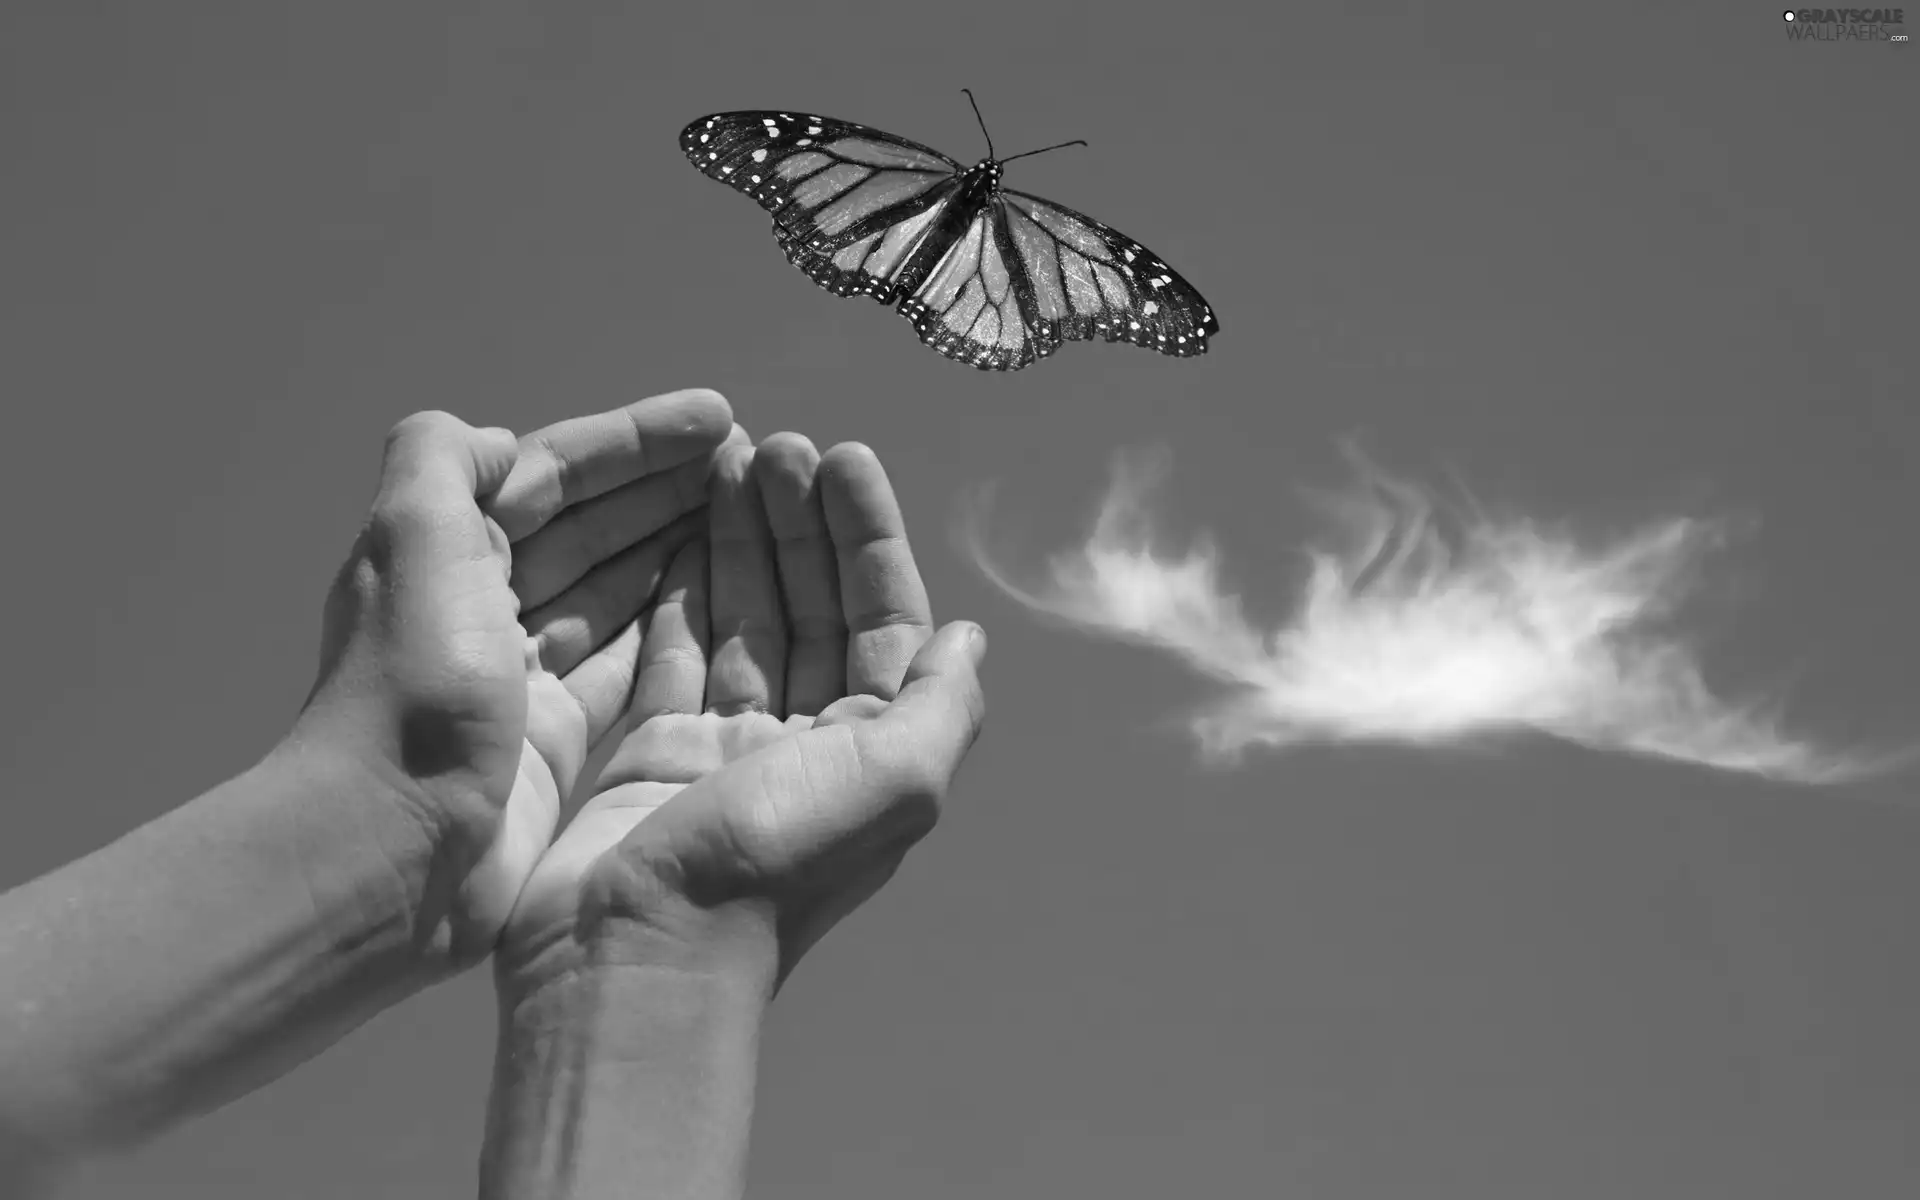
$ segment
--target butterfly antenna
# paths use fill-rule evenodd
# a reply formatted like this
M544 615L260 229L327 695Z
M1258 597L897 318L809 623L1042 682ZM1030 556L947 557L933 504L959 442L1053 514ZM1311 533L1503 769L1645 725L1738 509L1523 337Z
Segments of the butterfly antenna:
M1003 163L1012 161L1019 158L1035 155L1070 146L1088 146L1087 142L1081 138L1014 155L999 161Z
M962 90L969 100L988 146L988 158L994 157L993 147L991 139L972 93L970 89L964 88Z

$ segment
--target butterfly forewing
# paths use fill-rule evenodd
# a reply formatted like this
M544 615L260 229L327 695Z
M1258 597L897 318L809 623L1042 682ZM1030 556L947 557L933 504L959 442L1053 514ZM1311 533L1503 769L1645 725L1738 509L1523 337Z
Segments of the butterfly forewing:
M931 200L917 213L903 216L879 230L853 239L828 239L824 248L813 247L824 239L775 225L773 233L790 261L822 287L840 296L867 295L886 305L898 299L901 276L916 251L924 245L951 202L956 185L949 179L930 192Z
M1015 370L1053 352L1065 340L1127 341L1175 356L1201 355L1220 326L1202 296L1159 257L1127 236L1071 209L1029 194L998 189L999 166L989 160L970 170L928 147L859 124L800 113L749 111L708 115L685 127L681 148L703 173L753 198L772 214L774 236L790 262L824 288L840 296L863 295L900 307L924 343L950 358L982 369Z
M959 164L930 148L857 124L803 113L749 111L709 115L692 122L681 132L681 144L690 161L709 176L755 199L773 215L775 237L789 260L822 287L842 296L868 295L886 304L896 299L890 276L914 247L907 236L926 229L954 187ZM848 248L863 245L869 252L857 255Z
M798 113L749 111L708 115L689 124L680 135L681 148L703 173L755 199L786 228L835 226L843 231L862 215L869 215L952 176L961 166L935 150L858 124ZM831 204L836 198L854 203Z

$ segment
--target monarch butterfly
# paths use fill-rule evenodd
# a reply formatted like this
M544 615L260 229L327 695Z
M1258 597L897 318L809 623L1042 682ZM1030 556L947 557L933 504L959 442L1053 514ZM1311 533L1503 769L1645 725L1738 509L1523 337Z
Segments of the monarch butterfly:
M769 110L712 114L690 123L680 134L681 149L704 174L751 197L772 214L772 233L790 262L827 290L843 297L864 294L885 305L897 305L925 344L951 359L985 370L1016 370L1050 354L1066 340L1125 341L1180 358L1203 354L1220 327L1205 299L1157 255L1119 231L1052 201L1000 186L1005 162L1084 141L1073 141L997 160L972 93L966 93L988 143L988 156L970 168L929 147L857 123Z

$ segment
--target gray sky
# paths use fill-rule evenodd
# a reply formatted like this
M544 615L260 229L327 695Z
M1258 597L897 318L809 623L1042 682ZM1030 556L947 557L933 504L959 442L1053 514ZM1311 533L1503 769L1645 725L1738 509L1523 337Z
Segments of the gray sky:
M1489 499L1607 529L1682 510L1759 518L1727 566L1707 666L1733 683L1793 679L1796 715L1811 732L1902 741L1916 726L1915 446L1915 54L1910 44L1788 43L1775 8L1134 4L730 8L500 4L10 4L0 11L0 370L10 440L0 510L11 512L1 733L14 828L0 843L0 886L56 866L248 765L282 733L310 684L322 592L370 497L384 429L423 406L520 429L682 385L719 387L751 430L873 443L899 488L939 613L987 625L993 716L947 820L887 892L813 953L777 1002L763 1068L752 1193L763 1197L1301 1195L1320 1200L1753 1200L1920 1195L1919 820L1906 781L1806 791L1527 742L1472 756L1318 749L1202 772L1182 735L1155 722L1203 693L1169 661L1038 624L967 566L947 536L963 488L999 479L998 523L1035 556L1081 533L1117 446L1170 446L1172 528L1211 527L1253 602L1283 596L1306 518L1285 485L1339 479L1335 438L1356 432L1398 469L1458 472ZM783 262L756 207L690 170L673 142L684 122L714 109L794 107L880 126L971 161L983 150L960 87L972 87L1003 150L1084 136L1092 145L1014 164L1008 183L1091 213L1152 247L1206 294L1225 328L1209 357L1177 362L1123 346L1079 345L1014 376L981 375L935 356L877 304L832 299ZM490 983L480 972L403 1005L289 1079L92 1179L81 1198L470 1196L491 1046Z

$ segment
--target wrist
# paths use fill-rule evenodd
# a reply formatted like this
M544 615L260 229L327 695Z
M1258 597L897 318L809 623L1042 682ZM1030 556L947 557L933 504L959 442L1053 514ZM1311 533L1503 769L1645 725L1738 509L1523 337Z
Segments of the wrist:
M449 975L484 956L455 959L449 931L463 881L478 854L456 827L435 818L414 785L376 755L356 754L337 741L297 729L253 770L272 782L274 793L296 798L299 849L314 873L351 883L355 902L348 910L354 921L395 931L422 984Z
M541 880L538 869L508 925L495 956L496 981L504 996L532 993L551 979L612 968L639 967L725 977L760 987L769 1001L776 986L781 952L778 910L768 898L745 896L705 903L690 895L676 856L661 851L636 830L577 874L566 872L558 884Z
M498 965L500 1026L481 1168L482 1200L547 1199L641 1194L665 1198L734 1198L742 1194L761 1025L770 991L770 974L761 955L731 944L725 953L662 950L650 933L638 938L604 938L591 945L590 962L576 970L533 979Z
M622 1043L633 1037L698 1035L703 1027L716 1023L732 1030L759 1025L769 1005L771 971L759 967L759 956L730 962L709 956L698 962L652 958L609 947L596 948L590 962L576 970L533 978L496 963L496 994L502 1051L520 1052L553 1044Z
M571 928L554 930L543 936L508 937L494 957L496 987L504 1007L534 998L556 984L572 980L601 981L634 979L652 975L707 979L743 997L756 997L761 1008L772 1000L779 967L779 942L775 915L767 905L743 901L705 909L678 897L664 896L637 912L581 912Z

